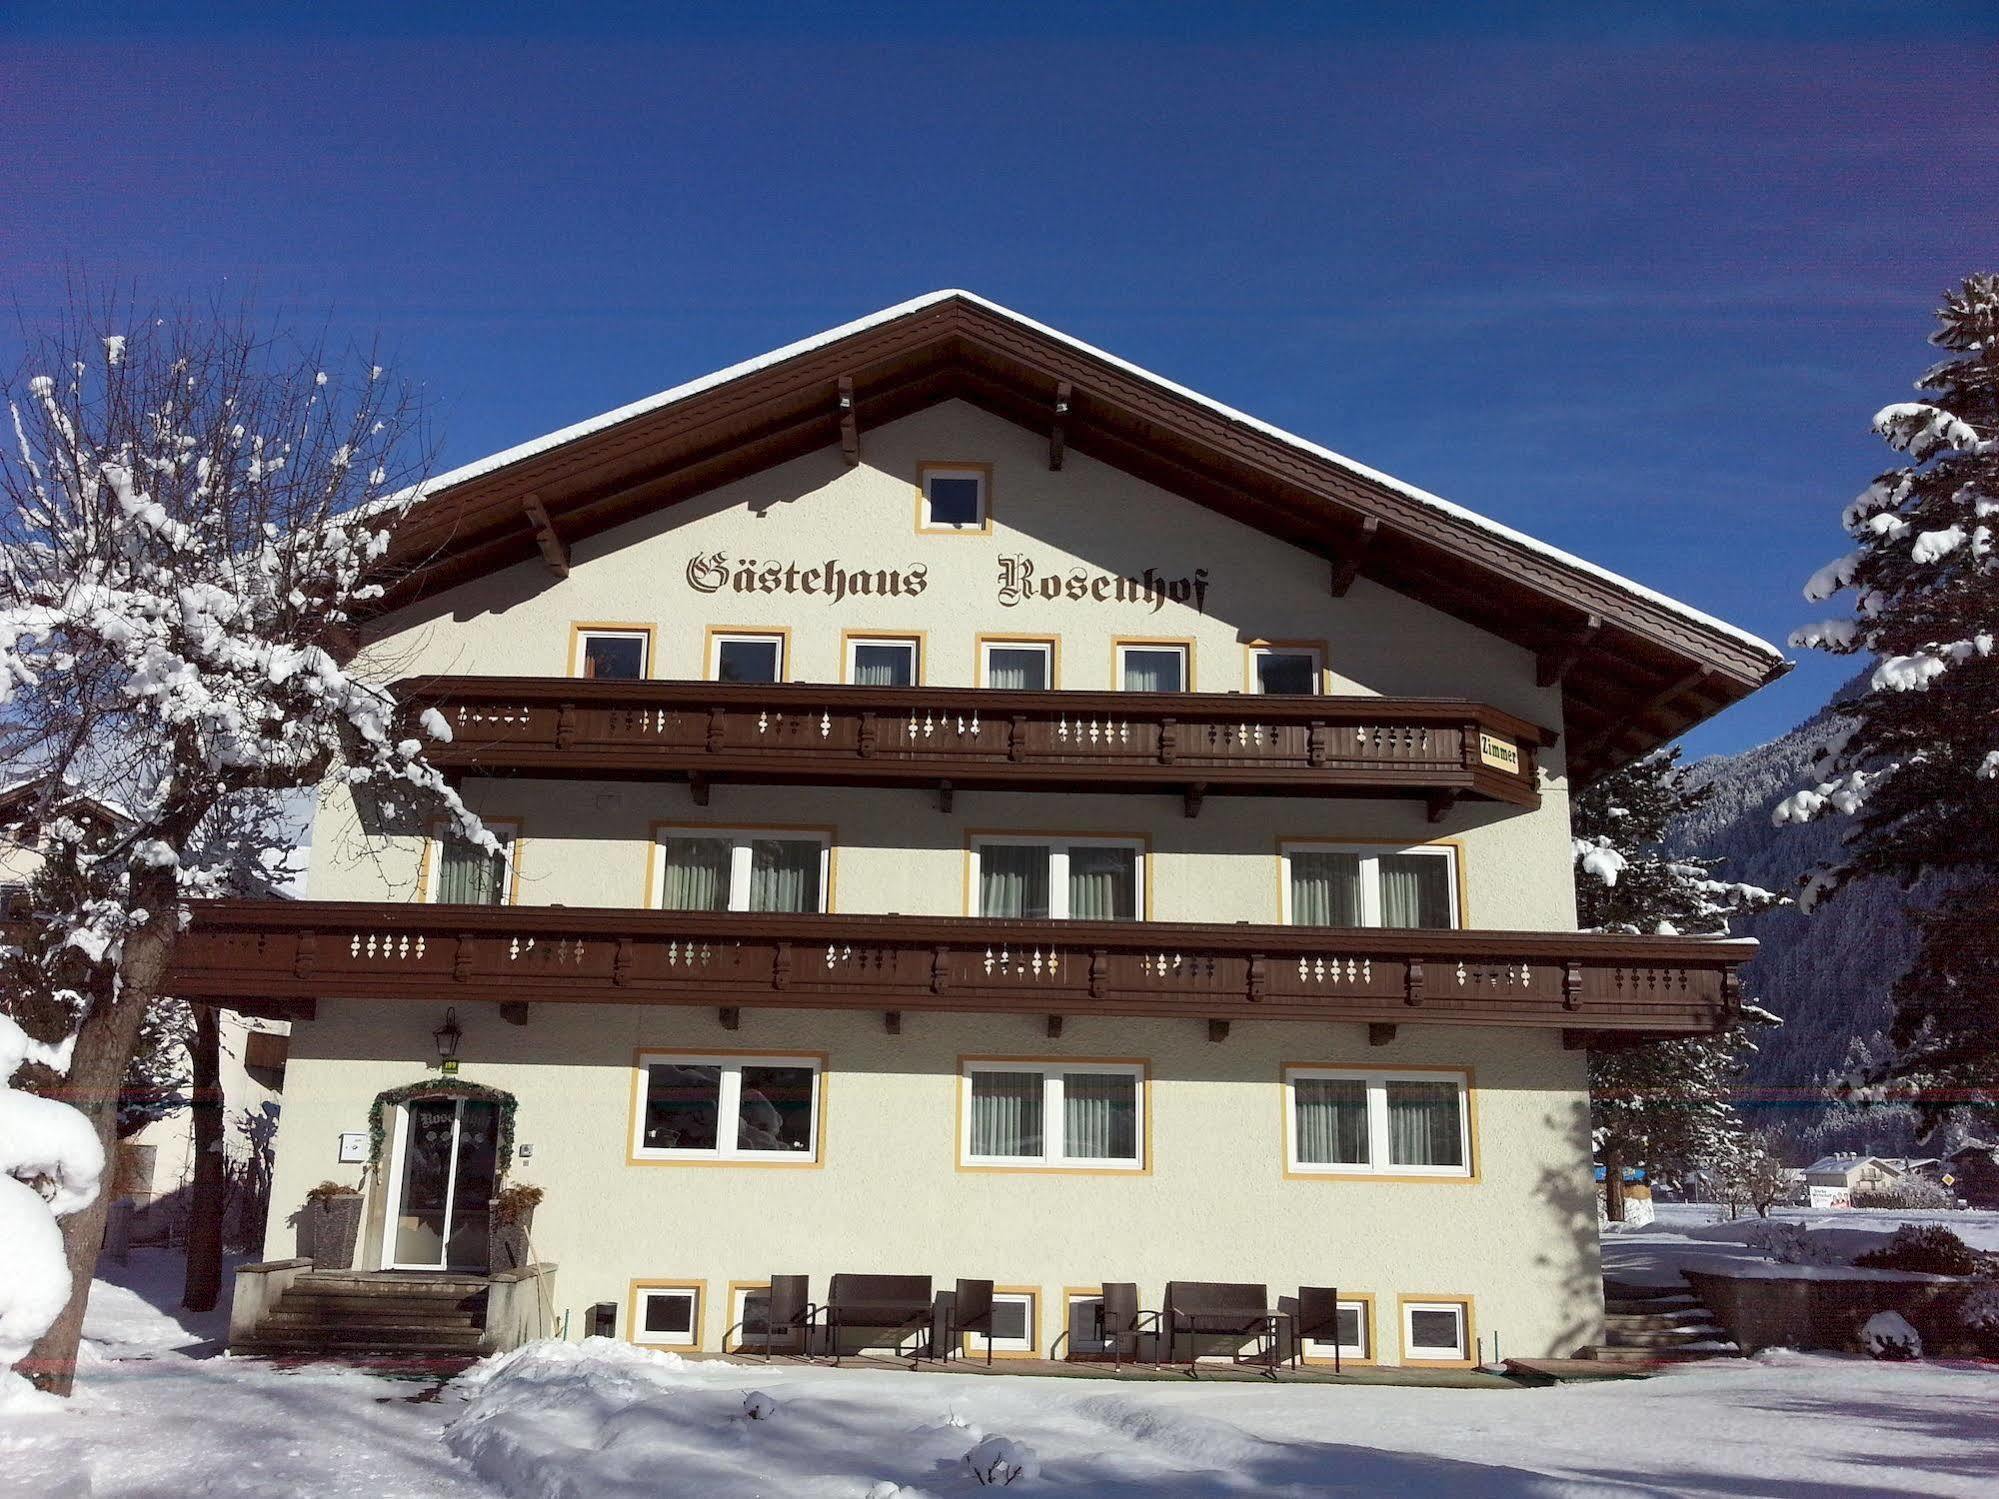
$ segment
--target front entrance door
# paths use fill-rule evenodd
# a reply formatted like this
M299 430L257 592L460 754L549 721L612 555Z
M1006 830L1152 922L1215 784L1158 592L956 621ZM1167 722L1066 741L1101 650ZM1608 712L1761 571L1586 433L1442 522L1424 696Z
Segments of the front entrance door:
M439 1098L414 1100L401 1105L383 1262L387 1269L484 1270L488 1265L488 1210L496 1187L498 1104L480 1100Z

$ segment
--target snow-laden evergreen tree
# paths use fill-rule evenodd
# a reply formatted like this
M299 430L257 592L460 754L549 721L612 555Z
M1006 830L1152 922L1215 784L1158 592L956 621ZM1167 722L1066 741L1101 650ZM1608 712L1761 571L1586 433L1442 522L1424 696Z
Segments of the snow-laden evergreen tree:
M53 800L74 785L121 804L131 822L110 844L77 852L78 878L30 913L44 940L19 944L13 978L19 988L47 980L19 966L83 958L92 974L73 986L77 1020L61 1087L108 1148L116 1135L121 1082L143 1027L167 988L175 946L195 900L264 889L279 828L272 799L334 775L369 791L384 808L441 809L472 842L495 846L424 756L424 737L449 737L435 712L414 721L382 684L351 668L355 615L382 591L375 573L422 472L415 404L369 357L328 360L318 348L258 332L246 316L193 312L138 317L130 307L82 300L45 335L27 332L25 365L0 385L9 425L0 448L0 742L9 746L9 779L39 776L52 802L30 815L55 823ZM74 1294L35 1350L47 1384L66 1393L106 1211L101 1197L62 1223Z
M1764 888L1716 879L1719 860L1670 856L1663 847L1671 825L1696 807L1706 793L1688 786L1677 748L1643 758L1595 781L1574 798L1571 813L1579 924L1587 930L1640 934L1728 936L1732 918L1770 908L1782 899ZM1590 1053L1591 1125L1606 1172L1606 1206L1613 1221L1622 1219L1622 1168L1642 1165L1655 1175L1678 1176L1695 1167L1733 1158L1739 1146L1740 1121L1732 1102L1750 1044L1743 1024L1715 1036L1681 1038ZM1775 1018L1752 1006L1744 1006L1745 1022L1770 1024Z
M1787 798L1774 813L1778 823L1799 823L1833 812L1854 819L1837 860L1808 876L1800 903L1809 910L1859 875L1879 874L1922 889L1917 900L1918 957L1896 992L1894 1073L1932 1121L1953 1103L1999 1103L1999 857L1999 476L1999 275L1974 275L1945 296L1930 342L1949 353L1915 383L1923 399L1889 405L1874 416L1874 430L1909 461L1879 475L1842 515L1856 548L1818 571L1804 590L1815 602L1850 592L1852 613L1798 630L1792 644L1874 658L1865 691L1839 708L1838 727L1819 752L1818 783Z

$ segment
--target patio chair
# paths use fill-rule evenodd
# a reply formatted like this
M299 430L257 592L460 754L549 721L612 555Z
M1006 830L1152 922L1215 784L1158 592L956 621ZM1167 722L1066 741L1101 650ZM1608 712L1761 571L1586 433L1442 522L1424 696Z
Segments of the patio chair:
M1121 1348L1129 1340L1132 1362L1138 1362L1141 1334L1149 1328L1155 1339L1155 1363L1157 1359L1157 1342L1161 1329L1160 1313L1141 1309L1136 1284L1105 1282L1102 1287L1103 1333L1111 1351L1114 1370L1121 1367Z
M1190 1345L1188 1376L1196 1378L1201 1337L1221 1337L1236 1340L1230 1356L1235 1364L1261 1363L1265 1376L1276 1379L1282 1326L1291 1320L1287 1314L1270 1306L1266 1287L1260 1284L1242 1283L1171 1282L1167 1285L1163 1320L1167 1339L1166 1362L1172 1363L1177 1342L1184 1337ZM1240 1354L1241 1343L1256 1339L1262 1346L1262 1353L1246 1359Z
M776 1341L782 1335L787 1342L797 1338L800 1357L810 1358L810 1335L817 1310L809 1300L809 1277L805 1275L775 1275L770 1278L763 1329L760 1334L748 1330L748 1318L729 1330L738 1334L737 1344L739 1351L755 1341L761 1342L765 1363L771 1362ZM727 1347L726 1333L723 1347Z
M933 1302L931 1277L840 1273L832 1276L826 1303L818 1309L820 1324L826 1327L832 1362L838 1366L841 1356L839 1339L842 1329L852 1327L875 1328L897 1332L899 1347L902 1335L914 1330L920 1331L934 1358Z
M954 1348L959 1347L962 1335L969 1332L982 1333L986 1340L986 1362L989 1367L993 1361L994 1310L994 1283L990 1280L969 1280L960 1278L956 1283L954 1291L941 1298L944 1303L942 1357L948 1361Z
M1338 1290L1330 1287L1299 1287L1296 1313L1292 1323L1290 1341L1293 1367L1297 1366L1302 1356L1303 1341L1316 1340L1330 1342L1334 1350L1334 1368L1336 1374L1340 1372L1341 1342L1339 1323Z

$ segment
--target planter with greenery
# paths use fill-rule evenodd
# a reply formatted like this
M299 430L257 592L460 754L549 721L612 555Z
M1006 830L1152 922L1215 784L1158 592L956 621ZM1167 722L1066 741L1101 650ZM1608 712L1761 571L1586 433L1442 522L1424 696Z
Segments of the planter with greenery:
M297 1246L299 1257L312 1259L315 1270L352 1269L358 1242L364 1198L356 1188L326 1180L310 1190L297 1221Z

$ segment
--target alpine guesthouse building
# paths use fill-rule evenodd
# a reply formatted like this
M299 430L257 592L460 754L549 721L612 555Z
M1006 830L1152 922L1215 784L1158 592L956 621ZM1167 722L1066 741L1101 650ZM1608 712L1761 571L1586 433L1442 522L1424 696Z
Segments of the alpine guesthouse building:
M434 756L505 845L497 858L341 792L318 808L307 901L204 907L184 947L177 992L293 1023L266 1263L238 1279L237 1341L339 1340L365 1275L490 1286L482 1346L592 1329L688 1352L737 1348L774 1275L803 1274L821 1304L836 1273L990 1279L996 1312L971 1351L1062 1358L1102 1351L1101 1288L1131 1282L1150 1309L1173 1281L1338 1287L1339 1320L1301 1352L1348 1362L1467 1368L1482 1355L1562 1356L1600 1337L1602 1309L1584 1060L1589 1047L1714 1030L1730 1020L1747 943L1577 933L1568 815L1572 792L1753 691L1784 666L1775 649L1738 629L962 291L927 295L438 478L395 536L385 597L357 646L450 725ZM300 1313L294 1234L309 1191L327 1180L361 1193L350 1277ZM504 1184L540 1187L521 1268L503 1273L489 1202Z

